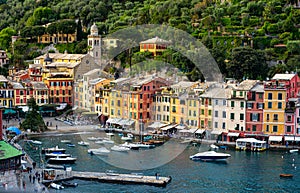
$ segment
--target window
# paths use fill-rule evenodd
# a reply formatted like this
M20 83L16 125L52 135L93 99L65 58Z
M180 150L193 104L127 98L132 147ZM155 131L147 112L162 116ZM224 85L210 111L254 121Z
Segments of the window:
M209 99L209 105L213 104L212 103L212 99Z
M240 102L240 107L243 108L244 108L244 102Z
M218 111L215 111L214 116L214 117L218 117Z
M257 109L263 109L264 104L262 103L257 103Z
M268 99L271 100L272 100L272 93L268 93Z
M243 92L241 90L240 92L240 96L243 96Z
M211 115L212 114L211 110L208 110L208 115Z
M222 117L225 118L226 118L226 111L223 111L222 113Z
M172 112L176 112L176 107L174 106L172 106Z
M244 120L244 114L242 112L240 115L240 120Z
M268 122L270 119L270 117L268 113L267 115L267 118L266 118Z
M230 113L230 119L233 120L234 120L234 113Z
M287 117L287 121L290 122L292 121L292 116L288 115Z
M269 125L266 125L266 132L269 132Z
M215 105L218 105L218 100L215 100Z
M204 109L201 109L201 114L204 115L204 111L205 113Z
M278 93L278 100L282 100L282 93Z
M204 120L201 120L201 127L204 127Z
M247 107L248 109L252 109L253 107L253 103L247 103Z
M218 128L218 122L214 122L214 128Z
M189 110L189 116L191 116L191 110Z
M272 108L272 102L268 102L268 107L269 109Z
M286 131L288 133L292 131L291 126L287 126Z
M223 100L223 106L226 106L226 100Z
M234 101L231 101L231 107L234 107Z
M255 132L256 130L256 125L253 125L252 127L252 131Z
M222 124L222 129L225 129L226 125L226 123L224 121Z
M259 114L257 113L250 113L250 121L255 121L253 122L259 121Z
M259 93L259 99L262 99L263 98L263 94L261 93Z
M278 121L278 114L274 114L273 117L274 121Z
M282 109L282 102L278 102L278 109Z
M277 132L278 130L278 129L277 125L274 125L273 128L273 132Z
M184 108L181 108L181 112L183 115L184 111Z

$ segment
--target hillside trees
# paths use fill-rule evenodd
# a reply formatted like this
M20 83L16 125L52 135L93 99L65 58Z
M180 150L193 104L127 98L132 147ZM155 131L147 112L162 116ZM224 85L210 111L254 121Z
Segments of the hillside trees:
M227 64L227 68L229 76L234 78L238 80L247 79L245 78L252 79L259 79L264 80L266 77L268 70L264 54L263 52L257 51L251 48L247 47L238 47L233 49L231 55L231 59Z
M21 123L21 126L20 126L22 130L26 130L30 129L33 132L42 132L46 130L47 128L44 122L42 117L38 112L39 108L34 98L30 98L27 102L27 105L29 109L27 113L26 114L25 120Z

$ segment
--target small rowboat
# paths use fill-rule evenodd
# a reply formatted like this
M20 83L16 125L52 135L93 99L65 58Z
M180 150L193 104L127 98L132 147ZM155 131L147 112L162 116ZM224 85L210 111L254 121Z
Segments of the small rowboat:
M292 178L293 176L293 174L280 174L280 177L283 178Z

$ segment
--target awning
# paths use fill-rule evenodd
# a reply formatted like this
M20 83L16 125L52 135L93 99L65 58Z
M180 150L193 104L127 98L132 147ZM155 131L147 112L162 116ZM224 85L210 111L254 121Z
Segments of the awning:
M14 126L12 126L8 128L5 130L10 131L16 134L17 135L21 134L22 132L16 127Z
M151 128L160 128L168 125L169 124L165 124L160 122L155 122L153 123L147 127Z
M205 130L206 129L199 129L194 133L198 134L202 134Z
M211 134L216 135L221 135L223 131L217 130L213 130L211 133Z
M182 130L180 129L185 129L187 127L184 125L178 125L177 127L176 125L176 129Z
M113 122L113 118L109 118L106 122L107 123L111 123L112 120Z
M189 129L190 134L191 133L195 133L198 129L196 128L192 128L194 129Z
M237 137L241 134L240 133L234 132L230 132L226 135L229 137Z
M186 129L183 129L178 132L182 133L189 133L190 131Z
M300 137L298 136L299 137L295 137L295 141L300 141Z
M269 141L274 141L278 142L282 141L282 136L269 136Z
M175 125L168 125L170 126L162 127L161 130L166 131L175 127L177 126Z
M295 136L284 136L284 140L287 141L295 141Z

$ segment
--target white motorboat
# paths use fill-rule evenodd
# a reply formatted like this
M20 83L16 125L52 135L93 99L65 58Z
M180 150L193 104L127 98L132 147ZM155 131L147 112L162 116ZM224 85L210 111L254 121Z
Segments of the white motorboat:
M87 139L91 141L97 141L103 139L100 137L88 137Z
M126 152L130 150L130 148L128 147L115 145L112 147L111 148L112 151Z
M94 142L97 144L103 144L105 143L101 140L99 140Z
M137 143L133 143L135 144L141 148L154 148L155 146L156 145L144 142L135 142Z
M61 140L61 143L71 143L71 140Z
M64 186L54 183L51 183L50 186L51 188L61 190L59 189L64 189Z
M102 142L105 143L114 144L114 141L107 139L103 139Z
M190 159L194 160L211 161L218 161L225 160L230 157L231 157L231 155L226 153L220 153L213 151L207 151L205 152L201 152L191 156L190 155Z
M74 164L77 159L78 158L70 157L63 158L61 157L51 157L53 158L49 158L48 163L51 164Z
M292 149L288 151L291 153L298 153L299 150L297 149Z
M110 153L110 149L109 151L108 149L104 147L99 147L101 148L93 149L88 149L88 153L92 154L93 155L105 155L109 153Z
M133 150L138 150L140 147L137 145L132 143L124 142L126 143L119 145L121 146L129 148Z
M123 136L122 135L121 140L125 141L129 141L133 140L133 135L129 133L129 134L126 135L128 136Z
M211 149L218 149L220 148L216 145L212 144L210 146Z
M81 141L77 143L79 144L77 145L85 146L89 146L89 143L87 142Z
M42 145L42 142L37 140L27 140L27 142L29 142L33 144L40 145Z
M63 153L67 150L63 148L59 148L57 145L56 147L48 148L44 148L42 149L42 153L52 153L56 152L59 153L57 152Z
M46 159L54 157L61 157L62 158L71 157L71 154L56 153L46 153L45 156Z
M114 133L106 133L107 136L114 136Z

